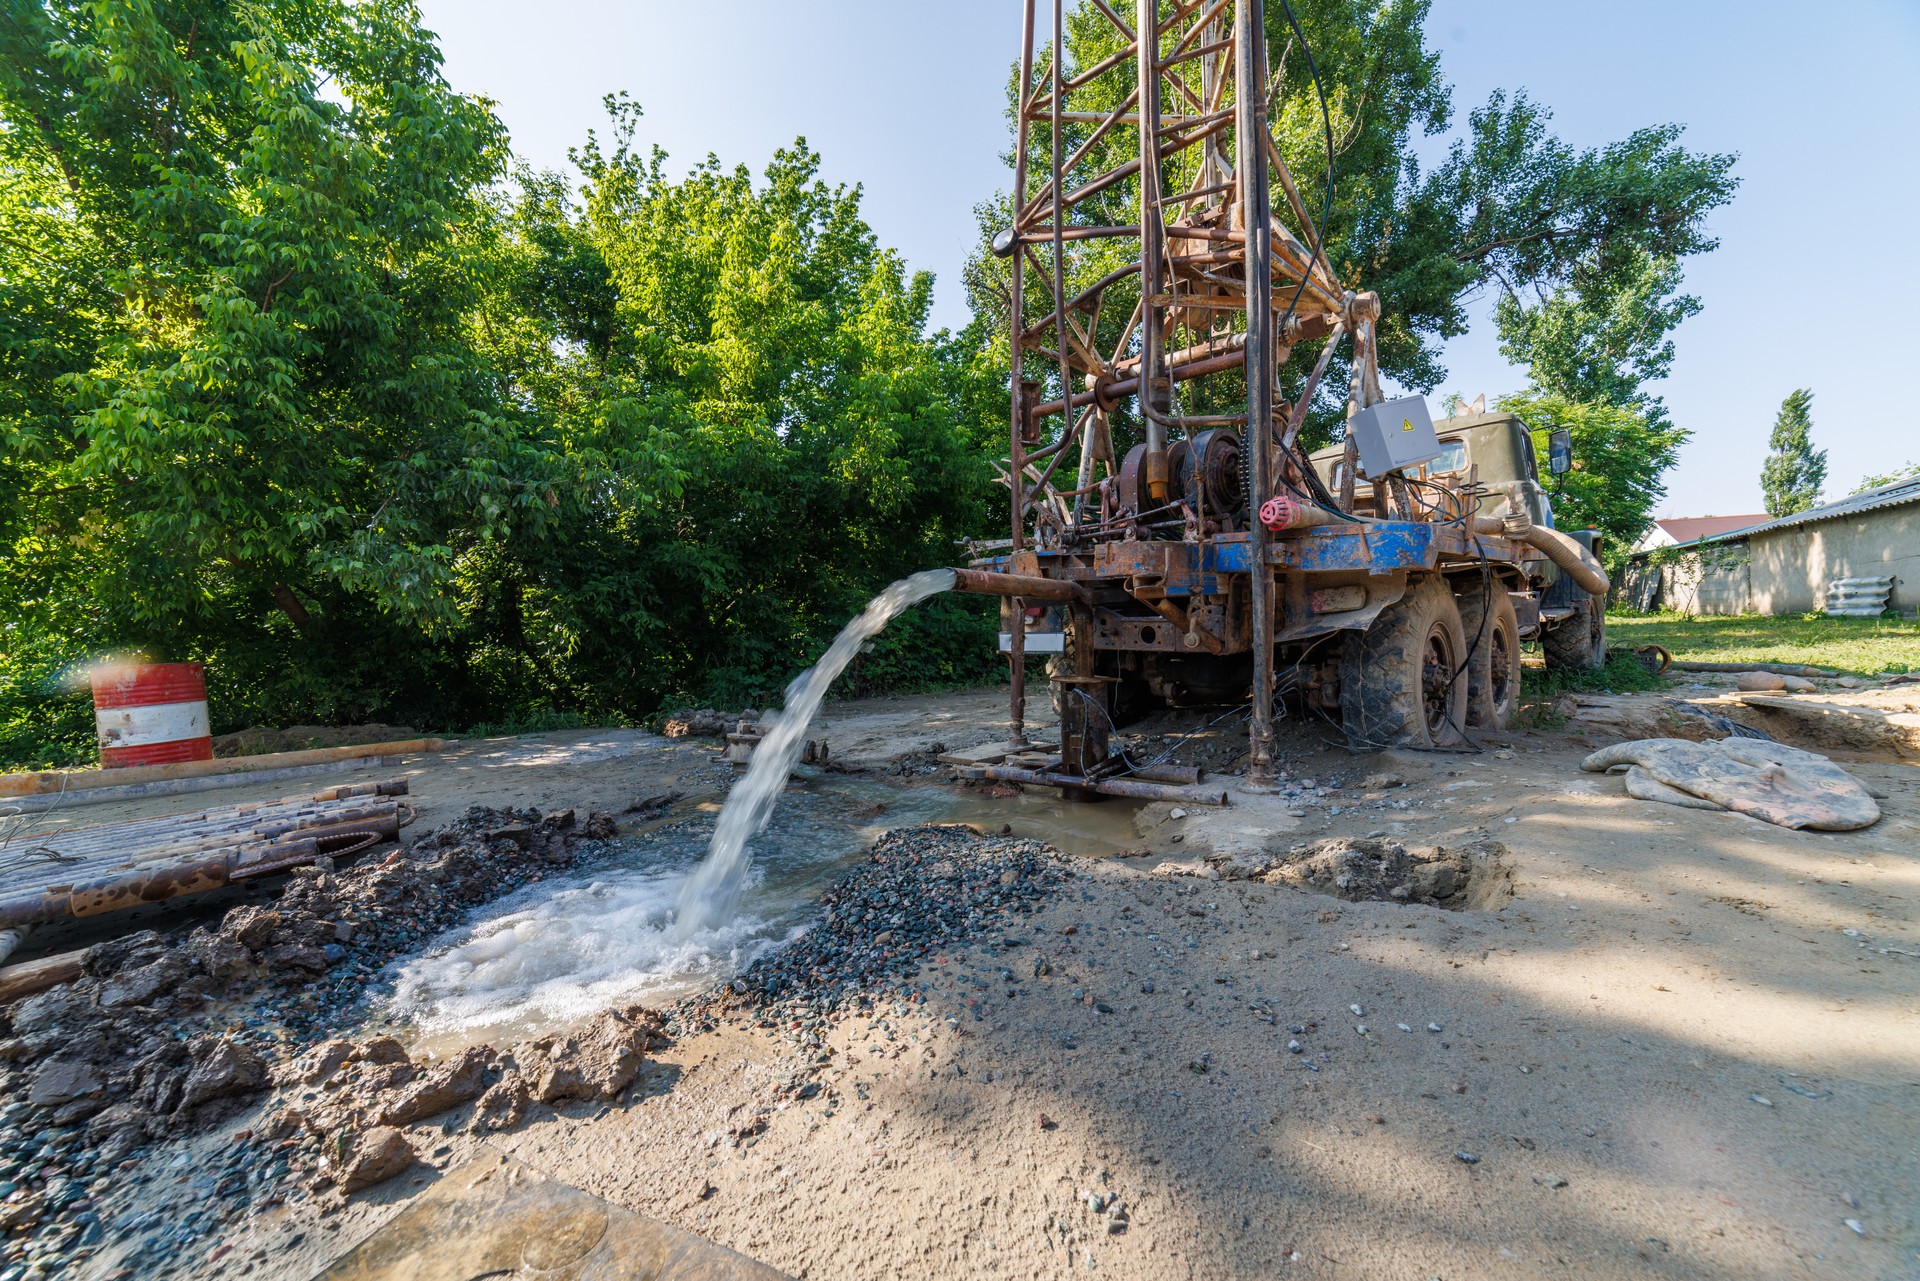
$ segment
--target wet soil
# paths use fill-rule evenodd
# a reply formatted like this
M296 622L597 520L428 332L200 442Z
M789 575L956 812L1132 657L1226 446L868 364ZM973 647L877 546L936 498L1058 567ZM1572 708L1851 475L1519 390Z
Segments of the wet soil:
M1920 775L1887 755L1834 753L1886 798L1881 823L1860 833L1816 834L1629 799L1618 780L1578 771L1605 731L1570 724L1564 733L1509 734L1480 754L1347 754L1305 730L1286 745L1284 790L1224 808L1093 805L1102 832L1028 911L989 912L902 968L849 979L869 1000L793 1007L749 986L654 1050L615 1099L556 1099L486 1140L542 1174L800 1275L1307 1277L1905 1277L1920 1262L1919 1075ZM211 1131L146 1153L135 1168L86 1172L112 1241L189 1228L164 1248L187 1276L312 1276L475 1152L468 1105L396 1128L419 1159L365 1192L304 1188L205 1232L193 1232L196 1207L270 1168L269 1114L242 1112ZM409 764L424 830L474 804L623 809L681 791L644 822L674 822L726 783L701 742L609 731L468 744ZM886 773L904 755L1004 739L1004 696L988 692L829 706L823 727L839 770L808 785L899 788L902 799L950 795L933 775ZM976 788L962 798L982 843L1045 835L1034 803ZM1392 890L1497 842L1492 881L1473 866L1466 903ZM72 1275L146 1274L152 1256L97 1245ZM1218 862L1263 870L1213 879L1156 871ZM843 946L886 950L881 916ZM1360 873L1354 902L1312 881ZM132 817L138 806L97 806L85 818Z

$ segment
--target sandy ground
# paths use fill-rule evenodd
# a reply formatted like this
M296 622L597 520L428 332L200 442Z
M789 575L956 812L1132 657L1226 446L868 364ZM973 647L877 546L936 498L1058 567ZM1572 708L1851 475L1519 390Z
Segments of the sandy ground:
M1512 734L1512 755L1347 755L1308 730L1287 751L1293 776L1343 786L1313 803L1241 796L1225 811L1122 808L1145 855L1088 859L1033 927L983 938L929 967L926 1002L839 1025L822 1053L733 1029L681 1039L617 1105L574 1108L490 1141L542 1173L806 1277L1007 1276L1486 1278L1578 1277L1917 1278L1920 1265L1920 774L1907 764L1854 759L1848 765L1889 797L1875 828L1829 836L1627 799L1618 780L1578 771L1589 744L1555 734ZM697 772L705 757L639 733L614 731L471 743L408 763L423 829L473 803L624 808ZM1502 841L1512 894L1483 911L1344 901L1276 886L1155 875L1165 860L1378 832L1410 842ZM472 1140L429 1133L432 1164L328 1212L295 1202L226 1235L205 1275L308 1276L368 1235L430 1180L474 1154ZM906 751L990 741L1005 734L1003 695L981 693L832 705L823 723L838 762L883 768ZM168 799L75 810L57 820L96 822L180 808ZM831 1087L806 1102L789 1097L796 1073ZM1358 781L1384 772L1404 785L1363 793ZM1123 1231L1089 1201L1123 1203ZM761 1107L767 1128L741 1135Z

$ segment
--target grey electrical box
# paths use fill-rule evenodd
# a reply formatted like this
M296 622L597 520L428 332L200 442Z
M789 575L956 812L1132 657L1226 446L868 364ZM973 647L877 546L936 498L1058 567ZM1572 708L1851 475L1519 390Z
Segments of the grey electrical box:
M1379 403L1356 413L1347 423L1347 428L1358 449L1363 475L1372 478L1435 459L1441 451L1424 397L1414 396Z

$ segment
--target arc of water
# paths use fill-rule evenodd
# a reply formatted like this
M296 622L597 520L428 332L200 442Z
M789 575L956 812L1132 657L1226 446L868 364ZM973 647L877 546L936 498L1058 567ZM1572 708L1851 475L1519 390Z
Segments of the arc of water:
M707 857L683 885L675 925L681 938L718 926L734 917L751 862L749 843L764 828L804 746L805 736L831 684L866 643L909 606L954 587L955 575L949 568L920 572L891 584L842 629L823 656L789 685L783 709L756 748L747 772L734 787L718 819Z

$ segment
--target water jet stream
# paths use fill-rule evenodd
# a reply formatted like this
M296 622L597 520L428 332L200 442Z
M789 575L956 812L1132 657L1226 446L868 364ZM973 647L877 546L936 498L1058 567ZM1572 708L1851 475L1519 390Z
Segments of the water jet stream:
M675 928L682 940L703 929L717 928L735 916L750 863L748 842L763 830L803 748L806 734L830 686L866 642L911 605L955 587L955 572L945 568L920 572L889 585L843 628L824 655L787 687L784 707L754 751L747 772L732 790L717 821L707 857L682 886Z

